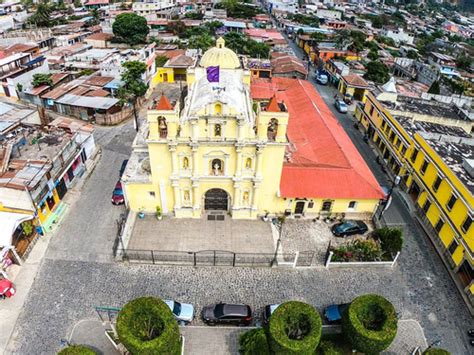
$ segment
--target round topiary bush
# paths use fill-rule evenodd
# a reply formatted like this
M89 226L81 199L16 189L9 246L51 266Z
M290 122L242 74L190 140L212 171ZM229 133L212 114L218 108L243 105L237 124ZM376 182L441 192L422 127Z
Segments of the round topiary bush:
M428 348L430 349L426 349L423 353L423 355L450 355L452 354L448 351L443 349L437 348Z
M270 349L276 354L283 354L287 355L294 354L314 354L321 338L322 326L322 322L319 314L312 305L296 301L291 301L282 304L277 308L270 318L268 329Z
M97 352L86 346L82 345L72 345L65 348L58 352L58 355L97 355Z
M370 294L357 297L352 302L343 316L342 324L343 332L356 350L368 354L377 354L389 347L397 333L397 318L395 310L392 304L387 299L378 295Z
M317 350L318 350L317 354L322 355L344 355L345 353L346 352L333 342L328 340L322 340Z
M250 330L240 335L239 342L239 353L242 355L269 355L270 352L265 331L262 328Z
M180 354L180 337L178 325L171 311L163 301L154 297L142 297L131 301L124 306L118 315L116 326L120 341L131 354L139 354L143 355L154 354Z

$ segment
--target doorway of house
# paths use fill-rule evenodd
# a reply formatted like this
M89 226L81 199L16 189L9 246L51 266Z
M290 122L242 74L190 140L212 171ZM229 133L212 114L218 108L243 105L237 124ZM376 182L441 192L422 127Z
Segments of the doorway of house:
M294 213L297 214L302 215L304 211L305 203L304 201L298 201L297 203L296 201L295 209Z
M222 189L215 188L208 190L205 194L205 199L204 204L205 210L221 210L225 211L229 209L228 208L229 197L226 191Z

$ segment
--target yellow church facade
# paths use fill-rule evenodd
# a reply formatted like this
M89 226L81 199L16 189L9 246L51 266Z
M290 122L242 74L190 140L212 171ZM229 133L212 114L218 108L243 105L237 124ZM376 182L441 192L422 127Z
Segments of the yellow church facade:
M284 165L287 160L290 143L287 130L289 118L288 108L283 100L278 100L275 94L266 100L254 100L251 93L250 72L244 68L236 54L226 47L223 40L219 39L216 46L204 53L198 65L187 70L188 93L186 97L172 105L164 94L155 106L147 112L146 122L141 127L134 142L132 155L122 179L127 207L136 212L155 213L158 209L161 213L181 218L200 218L206 213L215 211L228 213L235 219L253 219L263 215L292 214L318 214L323 207L325 198L317 196L305 196L285 197L280 193ZM378 193L369 198L363 197L357 201L361 213L372 214L381 197ZM345 212L353 197L332 199L332 212ZM208 68L218 70L218 80L209 78Z

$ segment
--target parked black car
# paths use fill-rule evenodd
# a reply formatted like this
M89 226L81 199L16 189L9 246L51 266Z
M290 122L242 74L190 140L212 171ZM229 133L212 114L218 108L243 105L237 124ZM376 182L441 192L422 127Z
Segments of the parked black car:
M119 173L120 178L123 174L126 168L127 164L129 160L128 159L124 159L126 160L123 160Z
M363 221L357 220L349 220L336 224L332 226L331 230L334 235L338 237L343 237L352 235L357 234L363 234L368 231L368 227Z
M247 325L251 324L252 320L252 313L251 308L247 305L239 304L235 304L217 303L219 304L210 305L203 308L202 313L202 318L205 323L209 325L222 324Z

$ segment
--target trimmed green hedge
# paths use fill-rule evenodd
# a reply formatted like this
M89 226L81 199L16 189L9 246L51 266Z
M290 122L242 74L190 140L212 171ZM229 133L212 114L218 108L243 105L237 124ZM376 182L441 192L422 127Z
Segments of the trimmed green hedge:
M343 332L356 350L368 354L377 354L389 347L397 333L397 318L395 310L393 306L388 300L381 296L373 294L360 296L353 300L349 307L343 316L342 323Z
M275 355L284 354L286 355L297 354L303 355L308 354L314 354L320 340L322 331L322 322L319 314L312 305L296 301L291 301L282 304L277 308L270 318L268 329L268 338L270 347Z
M58 352L58 355L97 355L97 352L86 346L82 345L72 345L65 348Z
M239 353L242 355L269 355L270 353L269 347L267 339L266 334L263 328L253 329L241 334L239 340Z
M423 352L423 355L450 355L452 354L448 351L440 348L429 348Z
M401 250L404 242L402 229L396 228L392 228L385 227L377 229L373 232L375 238L379 240L381 244L382 249L386 252L390 253L395 254Z
M333 342L328 340L322 340L317 349L317 354L322 355L345 355L346 353L343 349Z
M154 297L142 297L131 301L124 306L118 315L116 326L120 341L131 354L149 355L154 354L180 354L181 350L181 343L178 325L171 311L163 301Z

